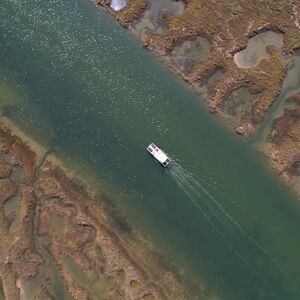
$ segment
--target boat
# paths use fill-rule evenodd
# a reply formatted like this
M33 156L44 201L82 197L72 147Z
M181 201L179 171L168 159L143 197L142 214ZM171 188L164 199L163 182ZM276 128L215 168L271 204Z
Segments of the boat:
M169 158L165 152L164 152L158 147L153 143L152 143L147 147L147 151L164 167L168 167L171 163L172 162L171 158Z

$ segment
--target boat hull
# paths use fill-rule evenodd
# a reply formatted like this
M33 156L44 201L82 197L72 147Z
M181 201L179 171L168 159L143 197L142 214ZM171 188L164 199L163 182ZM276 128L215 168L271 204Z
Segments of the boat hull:
M153 143L151 143L147 148L148 153L150 153L154 158L156 160L164 167L166 168L166 167L170 166L170 165L172 161L170 157L169 158L165 152L164 152L157 146Z

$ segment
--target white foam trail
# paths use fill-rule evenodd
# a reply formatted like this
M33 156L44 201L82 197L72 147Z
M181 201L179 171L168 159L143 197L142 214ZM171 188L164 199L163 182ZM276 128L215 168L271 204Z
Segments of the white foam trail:
M193 203L197 208L199 210L200 210L203 215L207 220L212 227L220 237L224 240L226 244L252 271L256 270L250 265L248 261L239 254L232 246L228 241L225 236L212 221L210 216L204 211L200 204L196 201L194 196L203 200L203 198L200 194L186 179L183 174L177 173L171 171L171 174L175 177L172 177L176 179L176 182L183 191ZM215 214L213 215L219 220Z
M258 274L256 270L251 263L236 250L228 240L226 237L220 230L213 222L211 218L203 209L199 203L195 200L195 196L200 199L203 200L202 196L199 193L186 179L183 174L171 172L174 177L177 181L176 182L178 185L201 213L207 220L212 227L215 232L220 236L230 250L256 275L265 286L269 286L269 284ZM209 205L209 207L212 211L215 218L221 223L222 223L217 216L213 211L213 210ZM271 289L270 288L272 295L277 296L276 292ZM190 191L189 193L188 189L192 189L190 190L195 194L193 195Z
M227 241L225 236L220 231L212 222L210 217L203 210L200 205L198 201L201 200L210 210L216 219L222 224L221 220L217 216L213 208L207 201L205 197L201 196L200 191L205 194L230 221L235 227L265 255L266 255L281 274L290 281L295 291L300 295L299 289L291 277L286 271L282 269L280 265L270 253L264 249L262 245L245 230L224 208L218 200L196 179L194 174L186 170L178 164L174 163L170 171L171 176L178 185L189 198L197 208L201 210L202 213L209 222L216 232L224 239L231 250L252 270L256 272L253 266L234 249L231 244ZM194 196L188 191L188 190L193 190Z

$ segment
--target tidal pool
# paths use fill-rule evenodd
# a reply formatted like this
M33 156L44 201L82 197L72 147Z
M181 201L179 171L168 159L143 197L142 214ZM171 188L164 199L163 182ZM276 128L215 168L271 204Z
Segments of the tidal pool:
M20 192L18 191L16 195L9 199L9 200L5 202L4 209L5 214L7 215L11 213L13 213L15 214L15 218L9 228L10 233L11 233L17 230L21 224L20 211Z
M249 39L247 46L243 51L237 52L234 56L234 61L237 66L241 68L250 68L256 66L260 61L268 56L267 52L266 47L271 46L275 47L279 51L281 51L283 46L283 34L269 30L258 34Z
M145 240L189 281L204 291L208 298L235 300L266 300L299 299L300 271L300 204L296 197L273 176L262 157L229 131L202 105L203 99L159 62L157 58L141 46L134 36L120 26L108 15L90 1L75 0L25 1L4 0L0 12L0 68L2 76L0 80L11 91L20 90L20 101L12 101L1 107L1 112L16 122L21 128L40 142L51 146L55 154L79 174L95 174L93 188L109 195L130 224L140 232ZM150 142L158 143L176 162L170 170L161 169L144 150ZM57 296L65 294L57 273L49 271L55 283L52 290ZM49 257L41 274L47 273L53 263ZM38 248L47 258L47 252L39 240Z
M225 111L228 115L230 121L233 126L238 126L242 116L246 114L251 112L251 109L255 101L257 101L259 97L259 95L255 94L251 94L247 88L243 87L232 92L230 96L228 97L224 103L224 109Z
M184 71L190 71L194 65L203 61L208 58L210 51L210 45L208 41L204 38L202 37L198 37L194 40L189 41L185 41L179 45L175 47L173 51L172 52L172 56L179 67Z
M298 52L290 58L290 67L284 80L282 86L282 90L280 94L276 100L270 108L268 113L264 121L260 126L253 137L251 137L252 144L257 144L258 147L261 147L263 142L265 141L271 129L274 119L282 115L284 110L289 105L285 100L290 96L300 91L300 53Z
M141 19L135 22L133 26L133 31L139 38L143 39L147 33L159 34L167 30L167 26L166 26L161 18L165 15L181 15L184 11L184 3L181 1L168 0L160 1L154 0L150 0L149 8L145 12Z

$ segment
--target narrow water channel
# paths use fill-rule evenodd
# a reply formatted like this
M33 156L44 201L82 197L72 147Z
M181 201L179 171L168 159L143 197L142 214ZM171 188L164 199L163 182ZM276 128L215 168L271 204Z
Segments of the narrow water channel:
M114 195L113 199L131 224L136 227L153 246L162 253L190 280L204 288L208 297L233 300L252 299L299 299L300 273L300 237L300 206L292 193L278 182L268 169L263 159L224 127L202 104L203 100L165 67L161 65L155 56L143 48L133 35L119 26L112 18L90 1L80 0L21 1L13 0L3 0L0 12L0 88L1 113L13 119L23 129L45 145L52 146L57 156L84 174L95 173L99 184L95 183L95 189L106 186L105 194ZM145 152L145 147L151 142L155 142L168 152L176 162L171 170L161 169Z

